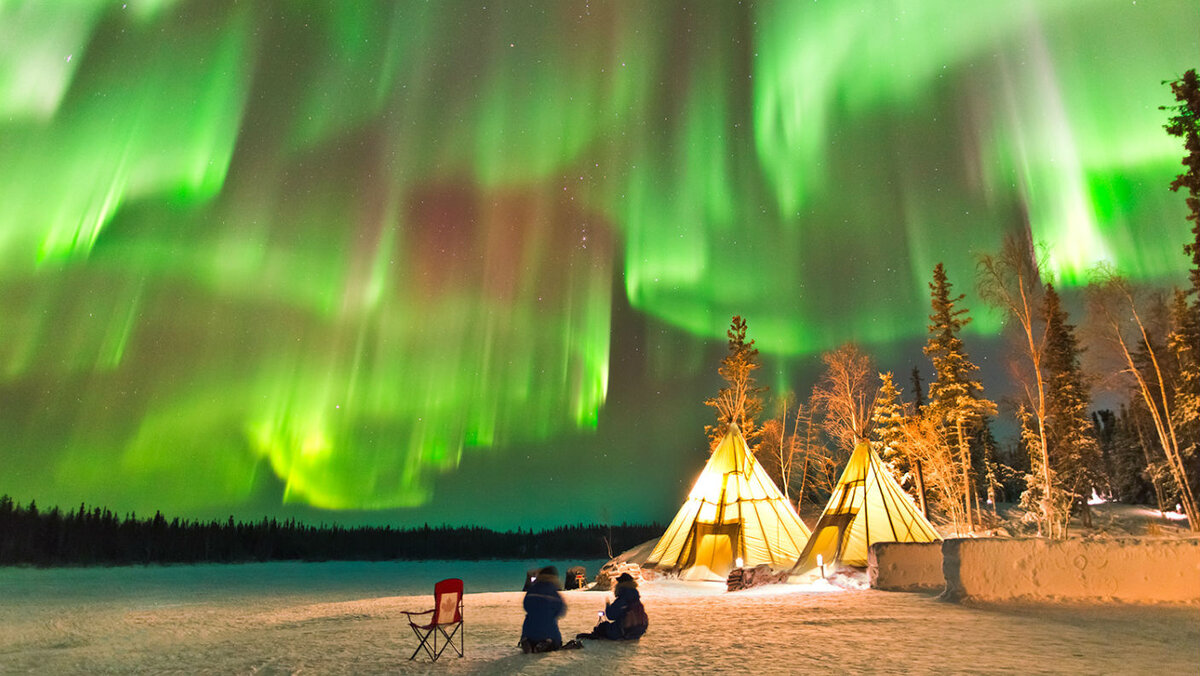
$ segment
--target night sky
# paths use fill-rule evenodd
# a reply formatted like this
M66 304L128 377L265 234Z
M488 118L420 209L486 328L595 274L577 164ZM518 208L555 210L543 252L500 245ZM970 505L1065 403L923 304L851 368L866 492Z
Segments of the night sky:
M1200 4L1193 0L838 0L762 2L227 2L211 0L0 2L0 494L70 508L82 501L118 510L206 518L279 516L331 523L471 523L505 528L581 521L668 522L707 456L703 430L730 315L743 314L766 362L760 378L775 390L809 391L819 352L855 339L901 376L920 365L932 268L941 260L973 313L967 348L993 353L1001 323L972 294L975 255L1024 222L1047 247L1052 278L1070 293L1102 259L1139 282L1168 286L1186 278L1184 200L1165 187L1180 169L1181 143L1163 132L1169 80L1200 64Z

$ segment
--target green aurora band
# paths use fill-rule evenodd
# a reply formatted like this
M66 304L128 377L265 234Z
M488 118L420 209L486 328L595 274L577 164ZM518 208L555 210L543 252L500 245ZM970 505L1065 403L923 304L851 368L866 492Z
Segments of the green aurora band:
M266 480L288 501L327 509L372 510L429 505L435 478L458 467L466 452L511 449L598 427L608 393L614 304L620 301L678 334L694 353L721 340L731 314L746 315L763 352L787 360L852 341L883 345L924 335L929 271L942 260L961 289L969 290L974 257L1023 224L1047 247L1052 276L1063 287L1078 286L1101 260L1147 284L1176 284L1185 270L1183 204L1164 187L1178 169L1181 149L1162 129L1169 92L1161 83L1200 61L1200 6L1193 0L1019 0L997 3L950 0L855 0L757 3L605 2L464 3L0 0L0 426L0 491L65 505L79 500L188 514L248 504ZM999 319L976 308L976 332L997 333Z

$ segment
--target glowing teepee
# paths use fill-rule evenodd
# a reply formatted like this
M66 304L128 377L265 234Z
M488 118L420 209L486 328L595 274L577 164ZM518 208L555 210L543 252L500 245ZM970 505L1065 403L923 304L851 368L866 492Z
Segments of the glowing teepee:
M737 426L730 425L729 431L713 453L693 487L686 501L655 546L644 567L677 572L685 579L725 579L739 557L747 567L765 563L778 568L791 567L809 536L809 531L761 465L755 460Z
M855 449L822 514L813 529L813 533L793 568L793 572L801 572L818 567L818 554L827 565L836 562L851 566L866 567L869 545L878 542L931 542L941 539L936 531L900 487L876 453L865 443L859 443Z

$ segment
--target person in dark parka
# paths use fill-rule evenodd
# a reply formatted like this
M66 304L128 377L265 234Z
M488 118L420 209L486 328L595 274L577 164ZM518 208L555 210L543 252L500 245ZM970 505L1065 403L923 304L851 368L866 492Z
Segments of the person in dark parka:
M614 590L615 598L611 603L606 604L605 615L608 619L599 623L590 634L581 634L579 638L607 639L612 640L637 640L644 634L648 626L648 619L641 601L636 582L627 572L619 576Z
M529 585L522 603L526 614L522 628L522 635L518 644L524 652L546 652L556 650L562 647L562 639L557 619L565 614L566 607L559 593L559 580L557 570L554 566L547 566L539 571L533 583Z

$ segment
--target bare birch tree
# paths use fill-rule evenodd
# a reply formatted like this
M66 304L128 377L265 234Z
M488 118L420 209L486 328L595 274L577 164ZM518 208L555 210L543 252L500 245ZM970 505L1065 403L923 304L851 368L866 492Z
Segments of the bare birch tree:
M800 485L796 491L798 512L806 495L827 496L832 493L838 478L839 463L831 453L823 438L821 406L815 395L809 397L808 405L798 408L794 430L795 434L796 461L799 465L799 477Z
M1200 532L1200 514L1197 510L1195 489L1189 480L1172 412L1174 384L1170 382L1162 351L1142 315L1128 282L1107 268L1097 268L1088 289L1090 317L1101 326L1098 333L1107 338L1110 345L1119 356L1122 372L1133 381L1136 390L1142 397L1152 421L1156 436L1181 497L1181 502L1192 530ZM1147 363L1145 368L1140 368L1135 353L1141 351Z
M1039 531L1045 533L1059 517L1055 508L1053 477L1051 471L1046 423L1047 414L1046 377L1043 371L1046 334L1041 312L1043 287L1040 277L1040 265L1027 231L1005 237L1000 254L980 256L978 267L978 289L985 302L1004 311L1018 333L1023 366L1019 379L1032 421L1031 429L1035 436L1036 464L1040 470L1042 500L1040 506Z
M878 387L873 383L875 373L870 358L852 342L822 355L826 370L812 393L814 401L824 412L824 426L827 433L838 448L845 449L847 454L859 443L866 440Z
M793 405L795 397L792 392L788 392L777 401L779 410L778 415L764 422L759 431L759 442L754 450L755 457L782 490L786 498L790 499L790 487L795 461L800 452L800 441L799 434L805 408L803 404ZM789 413L793 418L789 424Z

